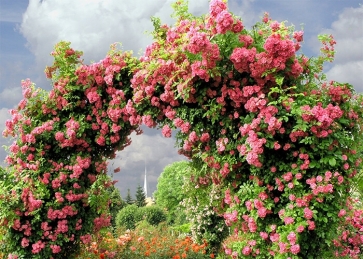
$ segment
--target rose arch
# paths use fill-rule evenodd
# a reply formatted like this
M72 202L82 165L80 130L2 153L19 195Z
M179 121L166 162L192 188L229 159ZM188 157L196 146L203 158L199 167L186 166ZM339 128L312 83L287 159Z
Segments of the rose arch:
M250 30L245 29L241 20L228 11L226 3L220 0L211 0L209 14L196 18L185 10L187 5L182 0L175 4L176 25L172 26L163 25L154 17L154 40L141 58L136 58L113 45L106 58L97 63L86 65L82 63L81 52L73 50L67 42L59 42L52 53L55 63L46 69L46 76L52 80L53 89L49 92L38 89L28 80L22 82L24 98L12 112L12 119L6 122L5 136L12 136L16 141L9 147L8 166L2 174L0 196L0 217L2 226L7 229L5 237L9 241L4 248L10 258L70 258L76 254L81 242L90 242L90 234L109 224L106 189L113 184L106 174L107 161L130 143L129 135L143 123L149 127L161 127L164 137L171 137L171 129L178 129L177 140L181 152L203 168L201 175L191 180L200 185L214 185L222 194L215 208L230 228L235 241L225 246L225 253L235 258L331 258L328 252L340 256L358 256L362 247L362 212L355 209L349 197L349 187L361 165L361 152L362 98L355 93L351 85L326 81L322 70L324 61L332 61L335 42L331 36L321 36L322 54L316 58L308 58L298 51L304 35L285 24L271 20L267 15Z

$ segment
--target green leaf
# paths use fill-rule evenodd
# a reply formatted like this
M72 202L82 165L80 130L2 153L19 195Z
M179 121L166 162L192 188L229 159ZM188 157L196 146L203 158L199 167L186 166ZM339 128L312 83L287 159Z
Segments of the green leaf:
M336 161L335 158L330 158L329 161L329 165L331 166L335 166L336 165Z
M278 76L276 79L276 83L280 86L282 86L284 79L284 77L282 77Z

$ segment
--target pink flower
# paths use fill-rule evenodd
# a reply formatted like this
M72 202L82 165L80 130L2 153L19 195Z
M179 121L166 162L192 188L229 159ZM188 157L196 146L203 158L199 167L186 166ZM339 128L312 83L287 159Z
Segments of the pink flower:
M233 26L232 30L234 33L238 33L242 31L243 29L243 25L241 21L239 20L237 20L235 24Z
M260 232L261 239L262 238L266 240L268 237L268 233L264 232Z
M192 131L189 135L188 140L189 138L189 141L193 142L191 143L198 141L198 137L195 131Z
M299 253L300 252L300 248L299 244L296 244L292 245L290 249L291 253L295 254L295 255Z
M302 31L295 31L293 34L293 36L297 42L299 42L303 41L303 36L304 32Z
M262 207L260 208L259 208L257 212L259 217L261 218L265 218L267 213L267 209L263 207Z
M201 138L200 136L200 141L204 142L208 142L210 138L209 134L207 133L202 133Z
M294 223L294 219L291 217L285 217L284 219L284 223L287 225L292 224Z
M242 254L245 255L249 255L252 251L251 247L249 246L245 246L242 250Z
M287 238L291 245L295 244L296 240L296 234L294 232L290 232L288 236L287 237Z
M68 232L68 221L66 220L60 220L59 222L58 220L57 228L56 232L60 233L64 233Z
M279 242L278 244L279 246L279 253L282 254L287 252L287 244L283 242Z
M186 122L182 124L180 128L181 128L181 132L184 133L186 133L190 130L191 126L189 122Z
M248 227L251 233L255 233L257 230L257 225L255 221L254 222L253 218L249 218L248 221Z
M29 246L29 239L24 237L23 239L22 237L21 245L22 247L26 247Z
M225 196L224 201L226 204L230 204L231 202L230 190L228 188L225 192Z
M332 173L329 171L328 170L325 174L325 181L330 181L331 177L332 177Z
M308 230L314 230L315 228L315 222L310 220L307 220L308 226Z
M171 132L172 134L171 127L170 129L169 125L164 125L162 129L162 133L164 137L169 137L167 138L171 137Z
M264 204L263 203L263 202L257 199L254 200L254 205L256 209L262 208Z
M263 201L267 199L268 197L268 195L264 192L260 192L262 193L259 193L258 197Z
M300 225L299 225L296 230L298 233L302 233L304 230L304 226Z
M343 209L342 208L338 214L338 217L342 217L346 215L346 211Z
M287 182L291 181L293 178L292 172L289 172L283 175L283 179Z
M292 201L294 201L296 198L294 194L290 194L289 196L289 200Z
M229 248L225 248L225 250L224 250L226 255L231 255L232 254L232 250Z
M87 234L83 236L80 236L81 241L85 244L86 244L90 243L92 238L90 234Z
M345 163L343 166L344 169L347 170L348 170L350 166L349 165L348 163Z
M248 211L249 209L249 211L252 210L252 202L251 201L247 201L246 200L245 205Z
M103 135L101 135L96 139L96 143L101 146L104 146L105 144L105 139Z
M216 26L217 32L217 33L224 34L229 30L231 30L233 26L234 21L232 16L228 11L224 10L218 14L215 20L217 24Z
M238 212L235 210L231 213L225 213L223 217L224 217L225 221L227 226L230 226L232 223L237 221L237 216Z
M280 235L278 233L274 233L270 235L270 239L272 242L276 242L279 241Z
M211 16L214 17L216 16L224 10L227 10L227 6L223 1L219 0L212 0L209 5L210 11Z
M274 232L276 230L277 226L273 224L274 225L270 225L271 231Z
M32 244L32 253L35 254L39 253L41 250L45 248L45 243L39 240L40 241L35 242L37 243Z
M309 220L310 219L313 217L313 211L308 208L304 208L304 217Z
M61 251L61 247L57 245L50 245L51 250L52 248L52 253L55 253L53 254L58 253Z

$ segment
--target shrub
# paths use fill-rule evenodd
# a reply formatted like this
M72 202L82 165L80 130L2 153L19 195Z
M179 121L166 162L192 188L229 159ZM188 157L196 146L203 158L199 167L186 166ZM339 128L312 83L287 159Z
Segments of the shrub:
M147 221L150 225L156 226L160 223L166 220L166 213L160 207L153 205L154 206L149 206L140 208L140 212L142 216L143 219Z
M135 229L136 223L142 220L142 214L140 213L140 209L134 204L125 207L118 212L116 219L116 226L122 228L131 229L129 230Z
M186 223L186 224L174 226L170 228L174 231L176 231L176 232L179 236L182 235L186 235L191 233L191 225L190 223Z

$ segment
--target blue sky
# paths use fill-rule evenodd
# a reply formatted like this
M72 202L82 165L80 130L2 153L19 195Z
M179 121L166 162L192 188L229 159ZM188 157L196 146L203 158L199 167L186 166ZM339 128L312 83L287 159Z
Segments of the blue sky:
M97 61L105 57L111 43L122 42L125 50L132 50L137 54L151 42L151 38L143 32L152 30L150 16L158 16L166 23L173 23L170 17L171 9L171 0L54 0L0 0L0 131L4 129L5 121L10 118L8 109L13 108L21 99L20 80L29 78L39 87L50 90L52 84L44 78L44 66L51 64L52 60L49 54L56 43L61 40L70 41L75 49L84 51L85 62ZM231 11L242 18L248 28L261 19L264 12L270 13L271 18L278 21L287 21L298 29L304 28L305 33L302 51L308 56L316 56L319 50L317 35L323 33L333 34L337 42L336 48L337 52L335 62L326 67L328 78L353 84L358 92L363 92L363 11L362 0L229 0L229 7ZM142 136L133 137L133 144L118 155L116 159L110 162L110 168L121 166L121 172L114 177L119 180L118 186L125 197L128 187L133 192L138 184L143 185L144 160L148 168L150 192L155 191L157 178L167 164L184 158L178 155L172 139L166 139L161 136L161 132L147 129ZM208 12L208 0L190 1L190 10L197 15ZM0 147L0 161L4 160L6 153L4 149ZM0 137L0 146L9 142Z

